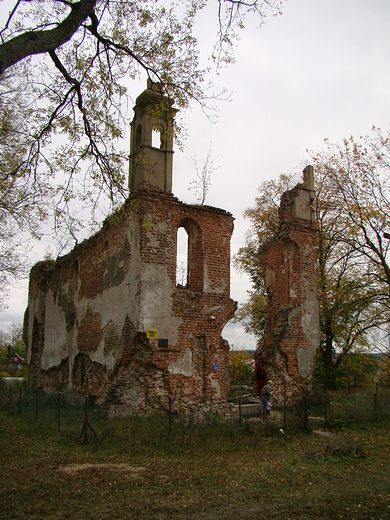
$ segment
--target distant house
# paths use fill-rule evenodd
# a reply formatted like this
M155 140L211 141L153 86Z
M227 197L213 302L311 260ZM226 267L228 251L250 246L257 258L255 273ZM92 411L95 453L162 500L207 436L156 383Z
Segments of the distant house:
M26 362L24 358L22 358L19 354L15 353L13 357L6 360L3 365L3 370L8 372L14 370L19 370L24 366L26 366Z
M254 370L255 366L255 359L249 358L251 359L249 359L246 361L248 365L252 367Z

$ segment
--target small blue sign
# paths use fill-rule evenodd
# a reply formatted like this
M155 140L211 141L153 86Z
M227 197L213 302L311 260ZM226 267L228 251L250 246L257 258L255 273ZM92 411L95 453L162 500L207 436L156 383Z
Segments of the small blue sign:
M216 371L220 369L218 368L220 368L218 363L213 363L213 370Z

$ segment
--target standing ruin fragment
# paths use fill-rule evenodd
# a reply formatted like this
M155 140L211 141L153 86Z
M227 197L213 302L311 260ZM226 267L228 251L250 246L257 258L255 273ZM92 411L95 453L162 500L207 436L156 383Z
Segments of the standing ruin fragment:
M313 166L307 166L303 173L303 182L282 195L279 211L279 225L277 234L259 250L263 278L267 294L267 310L264 337L259 341L256 351L256 359L266 368L268 377L272 379L276 401L282 401L286 390L287 403L291 404L302 399L303 395L310 392L315 354L319 346L319 312L317 266L317 242L315 218L312 205L315 196Z
M114 219L108 219L97 234L77 246L67 255L54 261L40 262L31 269L28 304L25 315L24 334L28 349L29 380L32 387L72 391L96 396L111 416L166 411L171 398L174 411L199 415L209 412L224 413L228 411L227 398L229 383L228 362L229 344L221 338L222 329L235 313L237 303L230 298L230 241L233 230L233 216L219 208L184 204L172 195L173 121L174 111L171 101L163 95L159 85L148 82L148 88L137 98L131 128L129 198ZM179 228L184 228L188 236L187 282L184 286L176 284L177 236ZM152 144L152 133L157 128L161 140L157 146Z

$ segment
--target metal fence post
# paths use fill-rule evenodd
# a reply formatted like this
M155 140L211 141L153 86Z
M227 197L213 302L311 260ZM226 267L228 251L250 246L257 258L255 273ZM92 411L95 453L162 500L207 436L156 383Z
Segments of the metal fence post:
M171 434L172 424L172 400L170 396L169 399L169 431L169 435Z
M38 387L35 391L35 425L38 421L38 406L39 396L39 392Z
M328 422L327 405L327 391L326 382L324 385L324 416L325 426L328 426Z
M18 415L21 415L21 410L22 394L22 388L23 387L19 386L19 391L18 408Z
M96 433L89 422L88 415L88 407L89 397L87 394L85 397L85 415L84 424L81 432L80 439L82 439L84 434L84 442L87 443L88 435L88 426L97 440L99 442L100 442L98 437Z
M85 397L85 417L84 428L85 426L84 435L84 442L87 443L88 437L88 401L89 399L87 394Z
M61 429L61 412L62 396L61 392L59 392L58 405L58 427L60 431Z
M307 428L308 424L308 408L306 392L304 392L303 397L303 416L304 428Z

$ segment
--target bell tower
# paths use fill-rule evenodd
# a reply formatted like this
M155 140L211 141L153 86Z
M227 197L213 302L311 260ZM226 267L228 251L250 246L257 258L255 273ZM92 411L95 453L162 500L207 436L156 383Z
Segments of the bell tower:
M173 101L163 94L161 83L154 83L148 78L147 89L137 97L134 109L134 116L131 126L130 149L129 182L129 189L132 194L139 189L147 189L148 185L165 193L172 193L173 141L173 119L177 110L172 107ZM158 137L158 143L155 142L154 137Z

